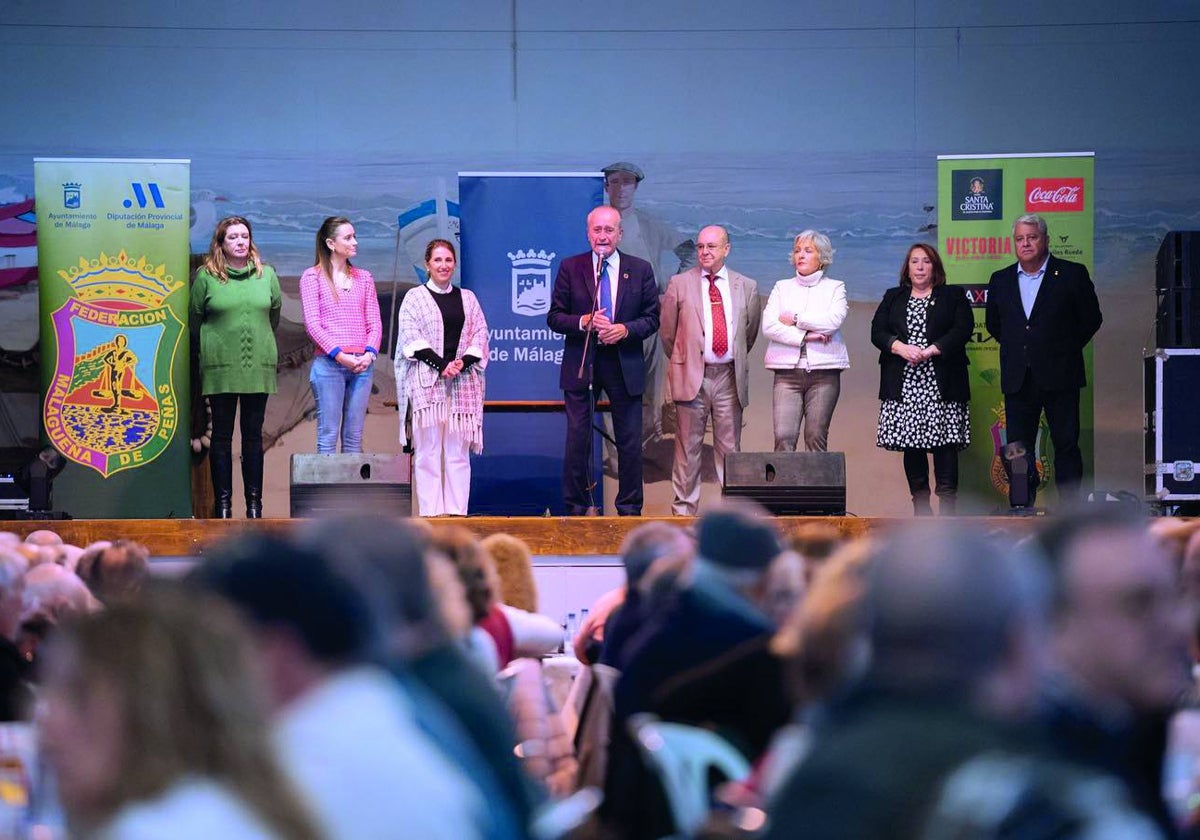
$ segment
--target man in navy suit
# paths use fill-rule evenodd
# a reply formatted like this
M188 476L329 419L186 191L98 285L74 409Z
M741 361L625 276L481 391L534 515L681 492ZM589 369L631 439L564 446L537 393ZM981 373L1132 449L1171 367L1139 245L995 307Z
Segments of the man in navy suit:
M1080 422L1079 415L1080 391L1086 383L1083 350L1102 324L1102 317L1093 283L1085 266L1049 255L1047 223L1037 214L1026 214L1015 220L1012 237L1019 262L994 273L989 282L986 316L987 330L1000 344L1001 386L1004 394L1008 443L1021 442L1028 453L1029 505L1034 501L1038 480L1033 460L1039 419L1044 409L1054 450L1054 466L1060 497L1067 503L1078 495L1084 470L1079 444Z
M562 260L554 285L546 324L566 337L559 384L563 390L567 425L563 480L564 497L569 515L585 515L592 506L591 452L594 400L603 390L610 403L618 456L618 490L615 505L618 515L640 515L643 501L641 448L642 434L641 396L646 385L642 342L657 331L659 324L659 298L653 270L647 261L616 250L622 235L620 212L610 206L600 206L587 216L587 233L591 251Z

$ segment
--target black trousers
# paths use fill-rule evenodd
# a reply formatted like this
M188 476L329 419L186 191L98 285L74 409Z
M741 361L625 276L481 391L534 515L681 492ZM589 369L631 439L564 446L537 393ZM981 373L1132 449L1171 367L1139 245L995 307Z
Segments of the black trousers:
M631 395L626 388L617 350L602 347L596 350L592 372L593 390L596 400L603 393L609 400L618 457L618 489L615 505L618 515L640 515L643 503L642 462L642 395ZM589 391L564 391L564 403L567 425L563 475L563 495L568 515L585 515L592 497L587 490L593 480L591 467L594 460L593 413ZM597 475L593 478L598 483L601 477Z
M1080 389L1045 390L1035 387L1031 372L1027 371L1021 389L1005 396L1007 442L1023 442L1029 454L1029 466L1030 500L1034 499L1039 482L1035 464L1037 431L1044 410L1054 451L1054 471L1060 498L1066 503L1078 498L1083 475L1082 455L1079 446L1080 424ZM1010 468L1009 462L1004 460L1006 471Z
M243 488L247 502L247 513L252 516L251 509L261 515L264 455L262 432L268 395L264 393L224 393L209 396L213 427L210 449L210 467L214 492L218 510L228 510L232 493L232 438L235 415L240 401L241 407L240 422Z
M243 451L250 449L262 450L262 434L268 393L223 393L209 395L208 398L212 413L213 428L211 441L214 447L218 446L231 447L235 417L239 401L241 405L240 430L241 442Z

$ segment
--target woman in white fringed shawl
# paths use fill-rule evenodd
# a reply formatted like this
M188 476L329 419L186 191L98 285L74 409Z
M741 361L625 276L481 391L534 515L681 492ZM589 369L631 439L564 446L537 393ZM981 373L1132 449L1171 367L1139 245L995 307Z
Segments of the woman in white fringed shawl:
M407 445L406 416L411 406L415 480L419 516L467 515L470 484L470 454L482 451L482 417L488 346L487 324L475 294L454 286L451 282L457 260L454 245L445 239L433 239L424 251L429 282L407 292L399 309L395 367L400 424L399 437L401 445Z

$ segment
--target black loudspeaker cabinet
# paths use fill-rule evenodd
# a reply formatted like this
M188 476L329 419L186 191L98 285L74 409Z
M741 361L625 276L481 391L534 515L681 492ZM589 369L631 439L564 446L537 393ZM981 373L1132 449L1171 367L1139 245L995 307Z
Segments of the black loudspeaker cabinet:
M315 517L348 513L377 512L406 517L412 515L411 458L408 454L293 454L291 458L290 513L292 517Z
M1200 231L1172 231L1163 238L1156 259L1156 289L1158 300L1156 324L1157 347L1162 348L1200 348Z
M742 452L728 454L725 458L723 496L751 499L777 515L844 515L846 511L846 478L844 452Z

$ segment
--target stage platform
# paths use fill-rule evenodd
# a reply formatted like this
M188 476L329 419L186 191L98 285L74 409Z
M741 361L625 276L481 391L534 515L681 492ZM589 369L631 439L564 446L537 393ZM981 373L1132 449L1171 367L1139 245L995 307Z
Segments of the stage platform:
M0 522L0 528L24 536L37 529L56 531L67 543L84 546L96 540L131 539L146 545L155 557L195 557L204 555L206 548L226 538L251 531L287 532L313 520L276 518L259 520L173 519L150 520L140 519L13 520ZM696 520L690 517L440 517L426 520L435 528L455 526L467 528L481 537L504 531L526 541L534 555L579 556L615 555L628 532L640 525L656 520L691 528ZM814 521L827 524L852 537L882 531L914 521L910 518L843 517L776 517L776 521L786 534ZM1026 534L1041 517L1015 516L1011 517L957 517L955 521L982 534L1000 531Z

